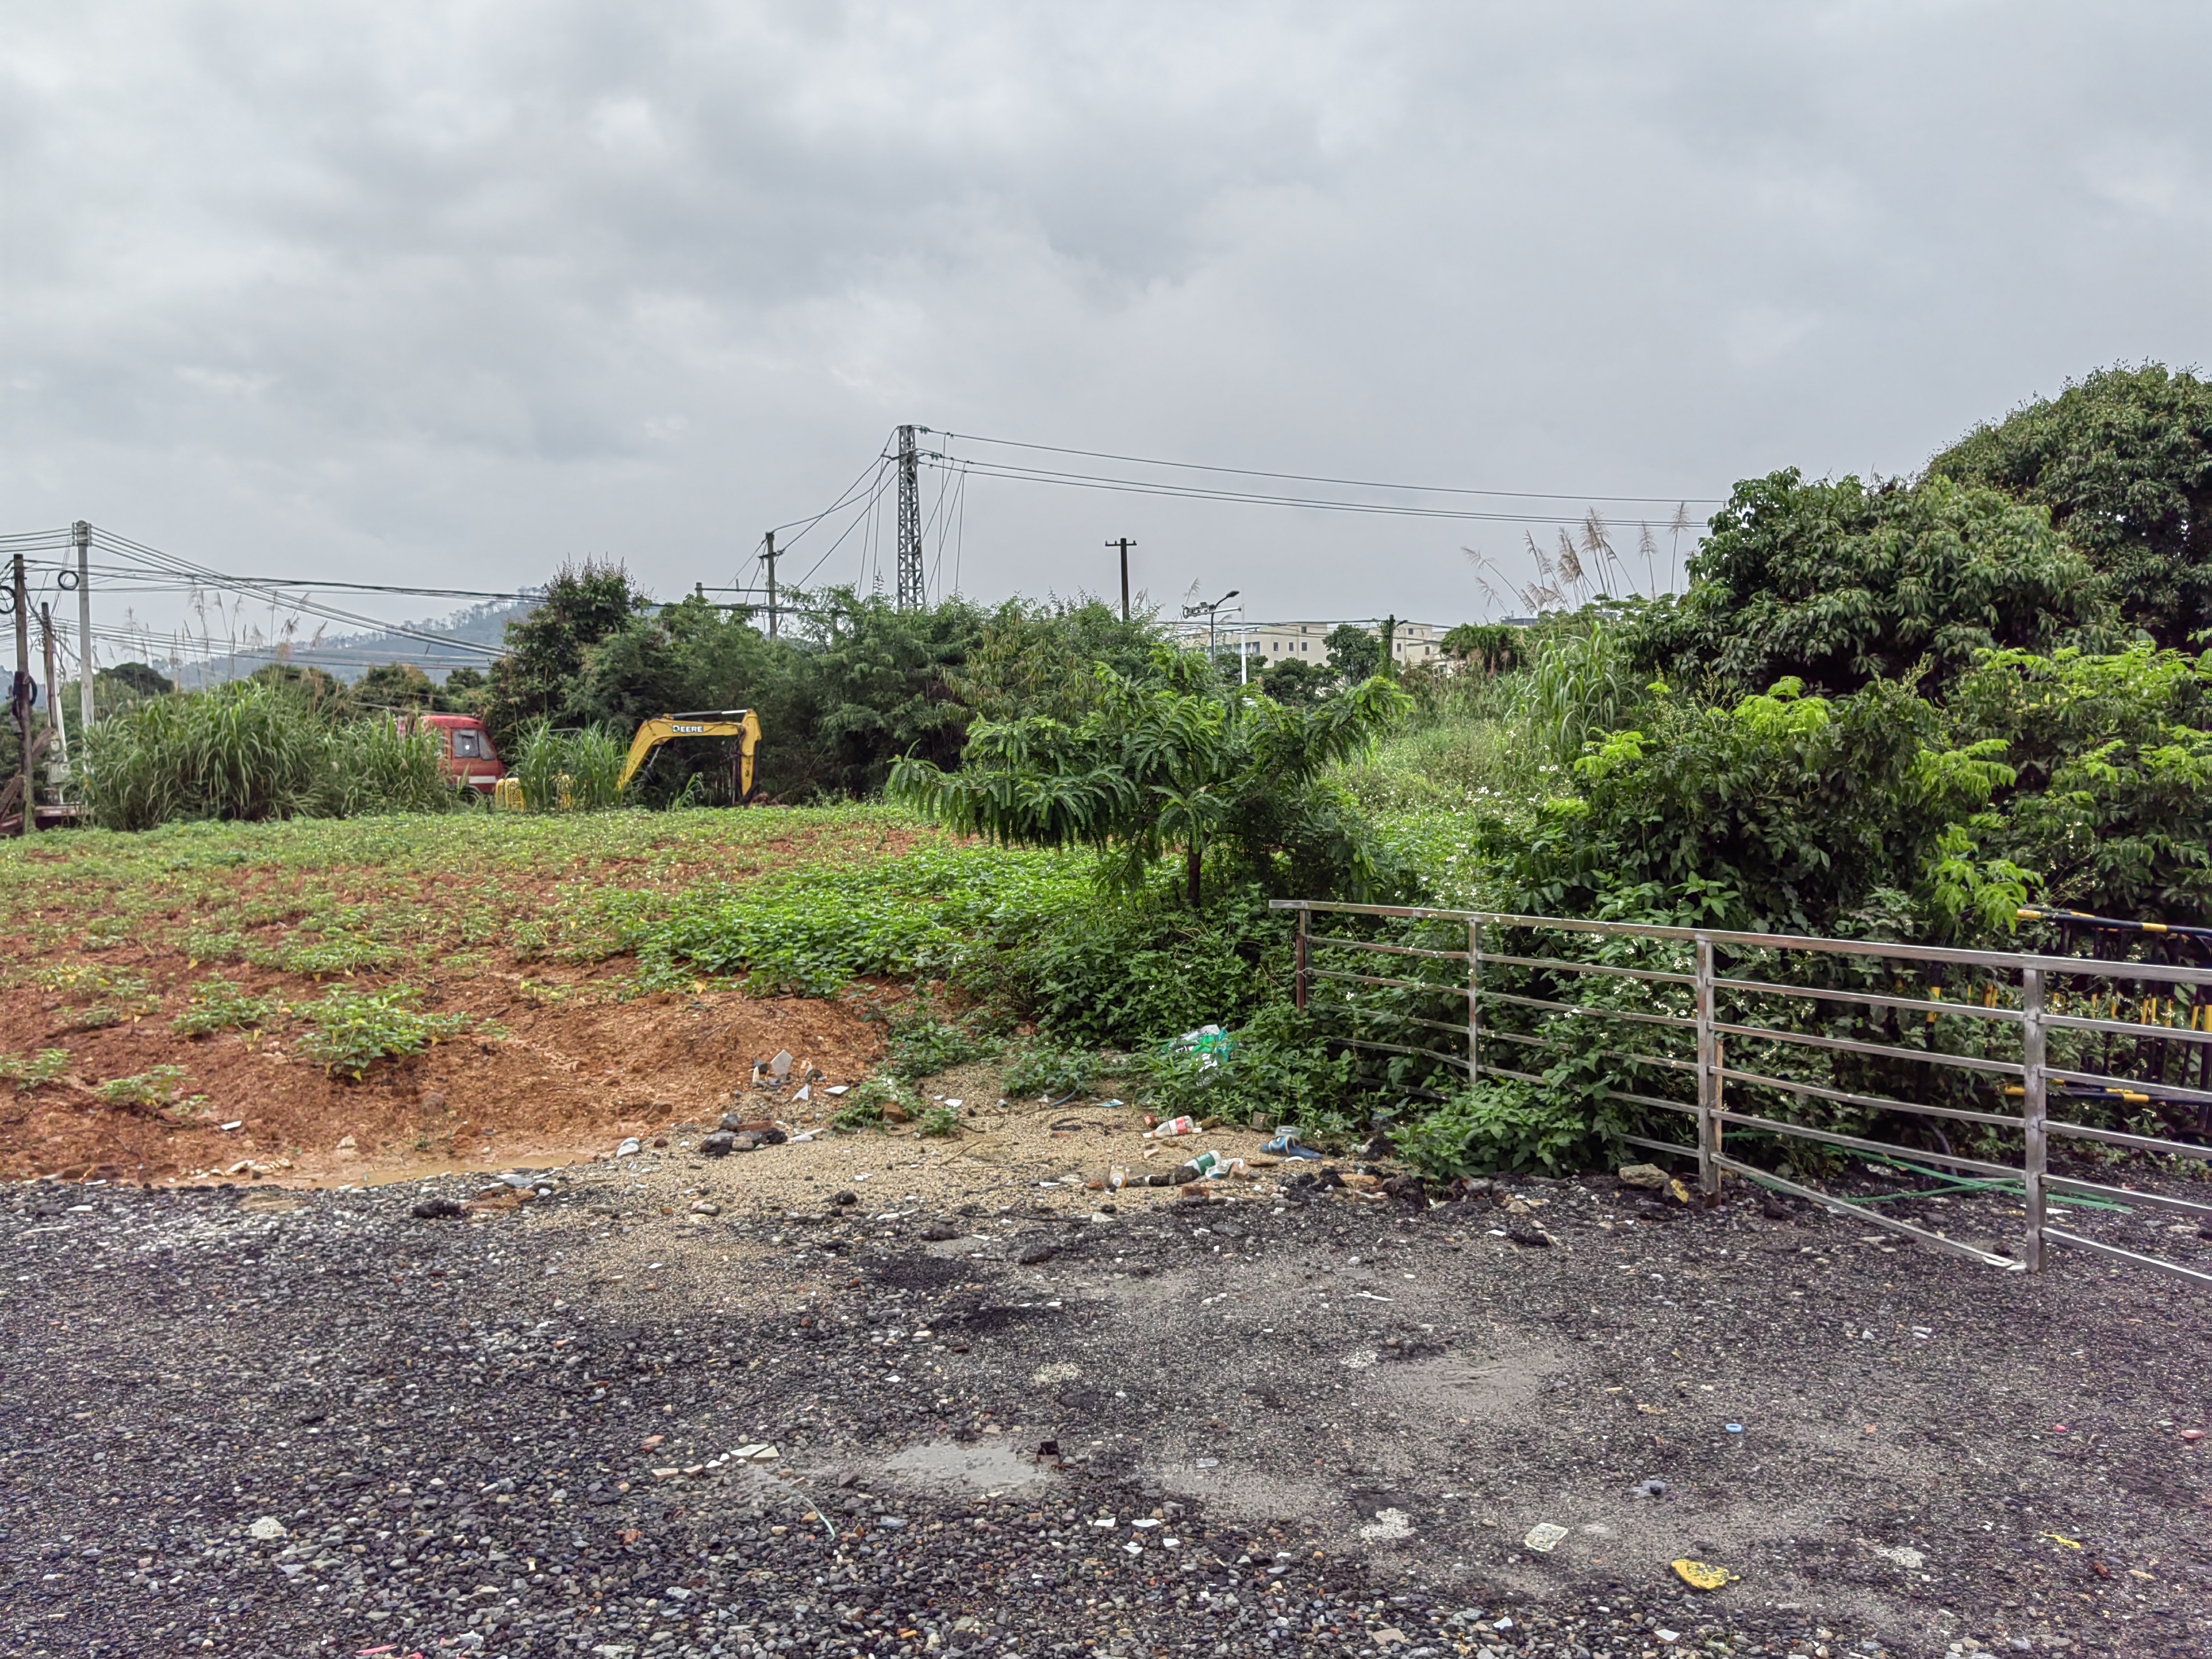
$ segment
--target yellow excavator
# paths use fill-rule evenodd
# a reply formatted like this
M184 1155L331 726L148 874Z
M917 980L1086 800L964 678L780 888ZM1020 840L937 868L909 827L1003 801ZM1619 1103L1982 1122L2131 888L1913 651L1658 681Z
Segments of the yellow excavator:
M652 756L663 744L679 738L700 738L736 740L739 748L738 801L743 804L751 794L756 747L763 732L754 710L738 709L676 714L656 717L642 723L635 735L617 785L617 794L624 789Z

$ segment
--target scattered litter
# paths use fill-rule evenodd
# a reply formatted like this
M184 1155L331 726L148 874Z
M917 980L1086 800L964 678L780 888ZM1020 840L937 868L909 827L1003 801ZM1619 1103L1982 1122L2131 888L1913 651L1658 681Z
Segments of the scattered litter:
M1724 1432L1733 1435L1741 1435L1745 1431L1742 1425L1736 1423L1723 1424Z
M1709 1591L1724 1587L1734 1577L1724 1569L1687 1559L1679 1559L1671 1563L1674 1571L1686 1583L1698 1589Z
M223 1123L218 1126L221 1131L226 1133L234 1132L243 1127L243 1119Z
M2203 1430L2183 1430L2179 1437L2185 1443L2193 1443L2203 1440L2206 1437Z
M1175 1051L1194 1054L1199 1057L1200 1071L1210 1069L1230 1054L1234 1047L1232 1038L1218 1024L1208 1024L1176 1037L1169 1046Z
M828 1086L823 1092L832 1097L841 1097L848 1091L852 1085L842 1085Z
M1570 1535L1568 1528L1552 1522L1540 1522L1533 1527L1523 1538L1524 1547L1539 1553L1551 1553L1558 1545Z
M776 1446L765 1443L752 1443L732 1449L729 1455L739 1462L766 1462L777 1461L780 1455Z
M1263 1153L1278 1158L1302 1160L1320 1160L1323 1154L1300 1143L1294 1133L1285 1131L1267 1143L1262 1149Z
M247 1529L250 1535L258 1540L270 1541L289 1536L288 1530L280 1520L272 1516L264 1516L252 1522Z
M1640 1498L1663 1499L1669 1490L1668 1482L1653 1477L1640 1483L1633 1489L1633 1495Z
M1352 1293L1354 1299L1366 1299L1378 1302L1388 1303L1394 1301L1392 1297L1383 1296L1364 1291L1360 1291Z
M2065 1547L2077 1551L2082 1550L2083 1547L2081 1542L2054 1533L2045 1532L2037 1534L2040 1538L2048 1540Z
M619 1146L615 1155L618 1158L637 1155L641 1150L641 1143L636 1138L630 1138L623 1140Z
M793 1057L788 1051L780 1051L769 1063L768 1069L771 1075L779 1079L789 1076L793 1062Z
M1922 1552L1907 1547L1877 1547L1873 1552L1875 1556L1907 1570L1917 1570L1923 1566L1925 1559Z
M803 1085L793 1097L793 1103L807 1102L811 1099L811 1085Z
M1668 1182L1668 1190L1678 1201L1686 1205L1691 1202L1691 1194L1683 1182L1677 1178Z
M1146 1133L1144 1138L1149 1139L1164 1139L1194 1133L1197 1129L1196 1121L1187 1115L1161 1123Z

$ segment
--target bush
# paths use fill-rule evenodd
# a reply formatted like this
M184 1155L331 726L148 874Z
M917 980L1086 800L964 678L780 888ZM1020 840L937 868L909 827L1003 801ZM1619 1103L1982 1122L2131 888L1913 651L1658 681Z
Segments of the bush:
M319 1001L297 1007L294 1012L309 1028L295 1045L300 1055L324 1067L327 1074L361 1079L375 1060L416 1054L468 1026L464 1017L427 1014L416 1011L419 993L403 984L380 992L364 993L344 988L334 988Z
M173 1030L186 1036L202 1036L225 1030L249 1028L262 1024L277 1012L278 1004L273 1000L246 996L237 984L219 977L210 977L193 988L189 1009L172 1022Z
M1153 1107L1164 1116L1217 1117L1244 1124L1258 1111L1270 1125L1289 1124L1311 1137L1342 1134L1360 1128L1364 1118L1353 1097L1350 1054L1328 1056L1322 1031L1287 1004L1276 1004L1231 1033L1225 1054L1171 1044L1158 1048L1142 1063Z
M1036 1041L1018 1049L1011 1058L1002 1074L1002 1085L1009 1097L1068 1097L1086 1087L1098 1073L1098 1058L1094 1053Z
M94 1086L93 1093L105 1104L126 1109L148 1109L175 1104L182 1099L184 1086L189 1077L184 1067L164 1064L143 1073L106 1080Z
M1439 1179L1474 1173L1540 1170L1556 1173L1591 1167L1609 1155L1607 1124L1593 1120L1581 1100L1547 1094L1518 1080L1485 1079L1415 1118L1392 1134L1399 1153L1413 1165Z
M926 1004L893 1017L889 1041L890 1074L902 1081L913 1082L998 1052L998 1043L967 1025L935 1018Z
M35 1056L27 1060L0 1055L0 1081L12 1082L18 1092L28 1091L58 1082L67 1076L72 1061L70 1051L61 1048L43 1049Z
M913 1117L916 1107L912 1097L895 1081L877 1077L855 1086L843 1097L830 1120L830 1128L842 1133L883 1127L889 1110L905 1120Z

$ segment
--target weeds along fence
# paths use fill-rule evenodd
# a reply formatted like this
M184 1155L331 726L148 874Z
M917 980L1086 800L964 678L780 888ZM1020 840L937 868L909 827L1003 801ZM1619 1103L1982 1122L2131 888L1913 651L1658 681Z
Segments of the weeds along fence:
M1709 1195L1724 1171L1826 1205L1838 1201L1813 1183L1852 1157L1949 1171L1969 1185L2014 1196L2026 1218L2017 1255L1986 1251L1866 1207L1864 1220L1992 1266L2040 1271L2048 1244L2083 1249L2212 1286L2212 1274L2053 1224L2051 1203L2166 1210L2212 1224L2212 1203L2087 1179L2099 1158L2144 1158L2203 1175L2212 1152L2212 968L2174 962L2023 954L1439 909L1284 900L1273 907L1296 912L1295 1000L1334 1042L1356 1051L1372 1082L1409 1097L1440 1098L1478 1085L1518 1085L1581 1103L1596 1134L1694 1164Z

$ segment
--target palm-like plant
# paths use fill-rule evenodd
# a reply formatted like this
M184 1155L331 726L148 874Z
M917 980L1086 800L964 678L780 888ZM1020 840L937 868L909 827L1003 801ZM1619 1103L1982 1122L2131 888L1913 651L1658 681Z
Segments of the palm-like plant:
M1190 653L1161 648L1142 679L1097 667L1097 705L1075 724L1046 717L974 725L959 769L949 772L911 757L893 768L888 791L954 829L1010 844L1041 847L1091 846L1101 854L1101 874L1115 885L1137 889L1157 861L1174 851L1183 856L1188 902L1200 905L1206 849L1224 844L1272 888L1290 883L1364 891L1378 876L1376 858L1347 796L1320 775L1403 717L1411 700L1381 678L1310 708L1290 708L1255 695L1224 694L1210 665Z

